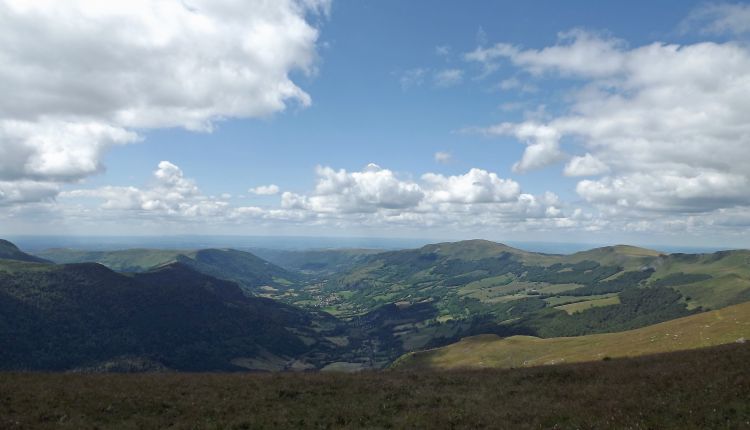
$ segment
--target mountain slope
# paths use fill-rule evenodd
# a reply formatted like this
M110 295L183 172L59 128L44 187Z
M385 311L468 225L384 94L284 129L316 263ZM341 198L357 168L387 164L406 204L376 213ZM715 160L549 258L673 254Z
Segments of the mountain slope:
M14 244L8 241L0 239L0 259L4 259L20 261L33 262L43 263L48 261L42 258L37 257L23 252Z
M325 332L338 330L336 320L324 314L311 313L267 299L247 297L235 283L217 279L200 273L183 264L175 263L144 273L124 275L94 263L59 265L28 263L0 263L0 368L7 370L63 370L139 360L161 367L183 370L229 370L243 368L283 368L300 357L303 366L317 366L335 346L324 339ZM315 353L317 358L307 363L304 356Z
M494 335L484 335L466 338L455 344L432 350L408 354L395 363L394 367L401 369L439 369L496 367L505 368L600 360L605 357L618 357L635 356L715 346L750 339L750 302L719 310L703 313L633 330L623 332L573 337L543 339L527 336L514 336L502 339Z
M219 278L238 282L243 286L254 290L262 286L286 287L300 280L300 275L277 266L250 253L231 249L208 249L195 251L144 249L135 249L111 251L96 251L92 252L66 249L51 249L39 254L57 263L70 263L97 262L117 271L128 272L141 272L173 262L180 262L200 272Z

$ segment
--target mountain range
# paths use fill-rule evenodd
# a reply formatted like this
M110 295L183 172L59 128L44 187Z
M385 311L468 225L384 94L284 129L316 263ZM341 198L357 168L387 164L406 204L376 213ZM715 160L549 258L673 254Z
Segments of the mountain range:
M470 240L396 251L346 250L283 251L256 249L252 252L230 249L176 250L137 249L102 251L51 249L32 257L5 240L0 243L0 369L31 370L273 370L296 369L350 370L387 366L404 354L447 346L465 339L550 339L575 336L581 341L610 333L625 333L662 323L701 317L711 311L750 301L750 251L725 251L709 254L670 254L624 245L605 247L568 255L534 253L483 240ZM508 348L492 346L481 349L502 355Z

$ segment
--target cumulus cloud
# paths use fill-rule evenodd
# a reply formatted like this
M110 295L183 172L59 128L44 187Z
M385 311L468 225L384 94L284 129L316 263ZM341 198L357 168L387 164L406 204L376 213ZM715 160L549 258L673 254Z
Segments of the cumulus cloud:
M227 201L211 199L201 194L194 180L185 177L181 169L169 161L161 161L153 174L153 180L151 184L142 188L132 187L107 186L93 189L81 189L63 192L59 196L64 199L79 198L93 198L105 200L100 208L108 210L136 211L161 215L186 216L211 216L221 213L228 205Z
M583 156L575 156L565 165L564 174L567 176L593 176L602 174L609 171L609 167L604 163L589 153L587 153Z
M563 220L562 204L556 195L549 193L539 196L523 193L519 184L513 180L500 178L496 173L475 168L462 175L445 175L430 173L423 174L418 182L402 179L390 170L371 164L360 171L335 170L329 167L318 167L316 188L309 196L288 192L283 193L281 197L282 210L311 214L315 214L318 221L335 219L339 222L373 225L408 225L424 227L443 225L464 226L496 226L514 223L520 225L528 222L543 223L543 219Z
M519 123L505 123L486 128L484 133L511 135L528 144L523 157L514 167L517 172L548 166L562 158L561 142L566 136L586 151L586 155L572 158L563 171L570 176L609 175L597 180L582 180L577 187L578 192L586 201L596 204L664 211L711 211L748 204L750 193L747 185L750 180L750 123L746 120L750 105L750 49L745 45L731 42L684 45L657 43L631 48L612 38L577 31L564 35L557 45L541 49L525 50L515 46L500 44L490 48L480 48L466 56L474 61L493 62L505 59L540 79L573 76L585 82L562 114L547 121L530 120Z
M264 196L276 195L280 192L280 188L274 184L260 186L251 188L247 191L253 194Z
M6 0L0 3L0 80L5 84L0 104L0 179L8 181L75 181L102 170L101 157L110 147L139 140L135 130L168 127L181 127L191 130L210 131L217 121L228 118L262 117L284 110L290 102L305 106L310 105L310 96L292 81L289 75L294 70L310 74L315 72L317 29L306 20L309 13L326 13L329 0L257 0L250 4L228 0L154 1L102 2L93 0L41 1Z
M34 122L15 120L0 120L0 179L11 180L64 181L76 180L103 170L100 159L104 152L111 146L130 143L137 140L137 135L124 129L93 121L80 121L74 122L44 119Z
M297 225L306 227L387 229L398 227L421 229L428 227L477 228L519 230L527 229L570 228L581 223L567 214L565 204L553 193L534 195L522 192L519 184L512 180L500 178L496 173L474 168L460 175L423 174L417 182L404 178L390 170L371 163L357 172L322 166L317 168L315 185L309 193L299 194L287 191L280 194L278 205L256 206L236 206L223 197L219 198L203 194L195 181L187 177L179 167L169 161L162 161L149 182L142 186L110 186L61 192L56 206L65 212L65 217L82 223L115 220L120 227L129 221L139 225L150 220L163 224L202 223L213 227L224 226L261 225L274 228L284 225ZM0 182L0 191L5 190Z
M424 194L420 187L415 183L398 179L392 171L371 163L360 172L348 172L344 169L336 170L329 167L318 167L316 172L318 177L314 194L307 199L307 208L319 212L372 212L381 208L392 209L401 209L414 206L423 198Z
M429 172L421 177L425 184L427 201L433 203L480 203L507 202L516 200L520 194L520 185L512 180L499 178L496 173L492 173L481 169L473 168L464 175L446 176Z
M513 165L513 171L522 173L531 170L541 168L560 161L564 158L564 154L560 148L559 141L561 136L559 131L554 127L530 121L518 124L510 123L504 123L485 129L484 132L490 135L510 135L514 136L518 139L524 141L527 145L521 160Z

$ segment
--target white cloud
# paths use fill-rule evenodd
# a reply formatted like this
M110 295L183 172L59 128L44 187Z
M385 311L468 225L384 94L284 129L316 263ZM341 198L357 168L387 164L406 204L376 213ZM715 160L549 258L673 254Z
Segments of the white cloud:
M474 168L465 174L447 177L439 174L429 173L422 176L422 180L425 182L426 200L431 203L486 203L515 201L520 196L520 185L512 180L499 178L497 174Z
M280 192L280 188L274 184L260 186L253 188L249 188L248 192L258 195L266 196L275 195Z
M681 25L683 31L687 31L694 28L698 28L702 33L723 34L734 34L738 35L750 32L750 5L739 3L707 3L695 9Z
M614 177L606 177L599 180L584 180L578 183L576 190L583 198L592 203L609 204L647 210L690 212L703 212L741 204L746 205L750 204L750 194L747 190L750 185L750 181L746 176L711 172L696 172L693 176L674 172L658 172L654 173L640 172Z
M449 163L452 159L452 154L449 152L443 151L439 151L434 154L434 158L435 162L442 164L446 164Z
M343 169L337 171L329 167L317 167L318 180L314 194L307 199L308 209L318 212L372 212L381 208L392 209L401 209L414 206L423 198L424 194L418 185L412 182L399 180L392 171L371 163L359 172L348 172Z
M461 83L463 79L463 71L459 69L444 69L446 70L441 70L435 73L434 78L435 85L439 87L448 87L457 85Z
M746 120L750 107L750 49L745 45L734 43L700 43L682 46L659 43L630 48L615 40L577 31L562 39L560 44L537 50L526 50L503 44L469 53L470 57L492 62L505 57L525 71L546 78L548 73L577 77L585 82L560 115L547 121L530 120L519 123L504 123L486 128L484 133L512 135L528 145L521 160L513 167L518 172L551 165L563 156L560 143L566 137L586 151L584 157L573 157L564 171L571 176L609 174L605 179L581 181L577 188L579 194L593 204L674 212L706 212L748 204L750 200L750 123Z
M59 193L59 186L54 183L43 182L35 181L22 180L18 181L0 181L0 206L5 206L15 204L49 200L53 199Z
M11 180L60 181L74 181L103 170L100 159L104 152L111 146L137 141L137 135L121 128L112 126L95 121L70 121L44 119L34 122L15 120L0 120L0 179Z
M210 131L216 121L228 118L263 117L283 110L290 103L308 106L311 98L290 79L289 73L296 70L310 74L315 72L317 29L306 21L307 13L327 13L329 0L256 0L250 6L246 2L206 0L136 0L125 2L103 2L94 0L40 1L7 0L0 3L0 79L3 83L3 96L0 102L0 179L15 181L75 181L102 170L101 157L113 145L130 143L139 139L134 130L168 127L181 127L191 130Z
M371 164L359 171L336 170L329 167L318 167L315 187L309 194L281 193L278 206L234 206L225 198L208 197L200 191L195 181L185 176L179 167L164 160L154 172L151 182L143 186L110 186L61 192L57 203L49 203L46 216L56 220L52 214L64 214L64 220L74 220L77 225L98 225L108 223L119 228L137 229L146 224L185 232L186 226L201 225L206 228L228 228L230 232L250 226L277 229L283 226L302 226L306 228L353 229L371 229L375 231L403 228L420 230L431 227L447 227L472 231L478 229L516 231L562 228L567 229L580 225L580 220L566 216L565 204L553 193L534 195L522 192L518 183L481 169L471 169L465 174L448 176L427 172L416 182L401 178L390 170ZM16 219L22 214L11 207L0 219Z
M450 46L446 45L440 45L435 47L435 54L441 57L447 57L451 54L451 50Z
M583 156L576 156L571 159L565 167L564 172L565 176L593 176L602 174L609 171L609 167L604 163L589 153L587 153Z
M65 199L95 198L104 200L101 208L107 210L130 211L138 211L160 215L183 216L210 216L222 213L229 206L226 201L208 198L202 195L194 181L185 177L181 169L169 161L161 161L153 174L153 181L149 186L142 188L133 187L107 186L94 189L81 189L62 192L59 197Z
M580 30L574 30L558 34L560 44L538 50L523 50L510 44L500 43L488 48L480 47L465 55L466 60L480 63L488 70L496 69L498 61L504 59L510 60L514 65L524 68L533 74L539 74L550 70L568 74L582 74L588 76L607 76L620 71L623 66L622 59L618 54L620 48L625 44L621 40L609 38L602 38L590 33Z
M553 164L562 160L565 157L559 146L560 133L556 128L535 122L530 121L518 124L504 123L484 129L485 133L491 135L513 135L518 139L524 141L527 145L521 160L513 165L513 172L526 172L530 170L537 169Z

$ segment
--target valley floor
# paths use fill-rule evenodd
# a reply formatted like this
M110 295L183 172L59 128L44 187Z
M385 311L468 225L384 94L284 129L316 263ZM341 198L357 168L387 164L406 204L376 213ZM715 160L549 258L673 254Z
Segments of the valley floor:
M423 372L384 371L355 374L321 373L293 374L136 374L132 375L15 373L0 374L0 428L116 428L510 428L638 428L671 429L708 428L750 428L750 344L734 344L717 347L636 358L521 369Z

